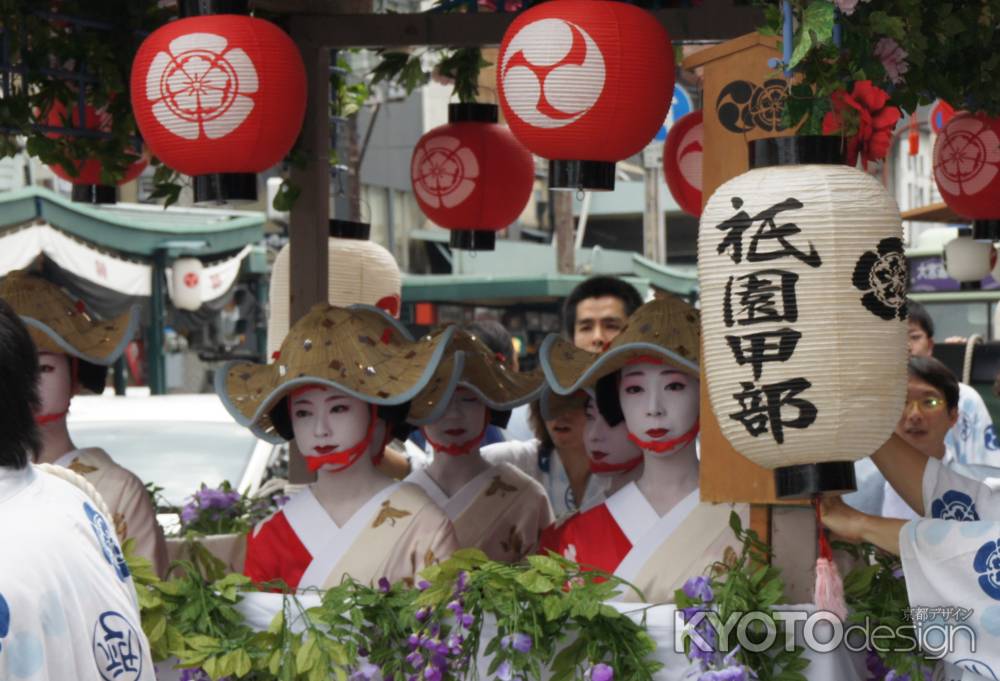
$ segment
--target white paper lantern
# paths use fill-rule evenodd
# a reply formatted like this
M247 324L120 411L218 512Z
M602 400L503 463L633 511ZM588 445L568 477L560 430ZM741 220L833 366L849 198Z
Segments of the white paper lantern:
M173 262L170 293L172 302L176 308L184 310L198 310L202 303L201 287L204 268L202 262L196 258L179 258Z
M368 231L352 232L351 227L364 228L368 225L331 220L331 234L350 234L350 238L331 236L328 240L328 303L335 305L367 304L380 307L398 318L401 302L401 273L397 263L389 251L368 239ZM279 348L289 329L290 274L291 262L290 245L286 244L278 253L271 273L267 341L267 356L271 358Z
M759 162L756 168L721 185L706 204L700 223L699 264L702 315L703 363L711 404L724 434L737 451L761 466L778 470L779 496L829 490L811 477L819 470L853 478L852 468L842 463L870 455L889 438L902 411L906 385L906 271L900 214L894 201L873 176L829 160L839 149L839 138L791 137L754 142ZM805 160L823 159L808 165L783 165L763 153L780 155L798 149ZM782 490L782 473L798 475L800 489ZM817 147L828 151L814 158L808 150Z
M996 262L996 251L990 242L974 240L971 236L959 236L946 244L944 250L944 261L949 277L959 282L978 282L989 275Z

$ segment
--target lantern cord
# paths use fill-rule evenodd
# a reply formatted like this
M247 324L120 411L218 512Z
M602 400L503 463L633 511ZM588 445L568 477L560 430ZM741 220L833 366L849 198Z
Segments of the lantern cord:
M819 550L816 566L816 574L814 594L814 602L818 610L828 611L843 620L847 619L847 609L844 593L843 580L833 559L832 550L826 536L826 530L822 527L821 503L819 494L812 499L816 515Z

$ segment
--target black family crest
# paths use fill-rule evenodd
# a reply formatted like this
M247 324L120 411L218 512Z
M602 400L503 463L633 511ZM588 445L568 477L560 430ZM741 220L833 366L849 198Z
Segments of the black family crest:
M880 240L876 251L866 251L858 260L855 266L852 279L854 286L865 294L861 298L862 305L874 315L885 320L899 319L904 321L907 316L906 300L909 276L901 239L892 237Z
M761 85L742 80L735 80L722 87L716 102L716 111L719 122L728 130L735 133L743 133L758 129L769 132L775 132L784 129L781 120L784 103L787 96L787 82L781 79L769 79Z

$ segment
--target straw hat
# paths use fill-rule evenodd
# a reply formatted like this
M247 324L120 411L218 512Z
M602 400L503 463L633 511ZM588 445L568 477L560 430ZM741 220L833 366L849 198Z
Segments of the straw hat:
M444 414L457 386L463 386L475 393L493 413L492 423L505 427L509 414L500 414L537 398L544 384L542 373L538 370L523 373L511 371L481 340L464 330L454 327L447 327L443 333L452 333L448 346L447 357L460 364L456 380L439 382L436 386L444 385L444 389L431 394L427 389L417 396L411 405L408 421L414 425L424 425L435 422ZM450 362L442 362L438 368L438 374L443 377L453 370Z
M564 414L571 411L583 409L586 405L589 396L587 391L582 390L566 395L562 395L555 392L546 384L543 388L539 400L539 409L541 416L544 421L556 420Z
M636 357L652 355L662 359L666 364L697 378L699 374L700 335L699 312L677 297L667 297L648 302L636 310L628 319L621 331L601 353L593 353L576 347L570 342L556 335L547 336L540 350L540 360L549 387L556 393L569 395L583 388L594 387L601 378L615 373Z
M55 284L39 276L24 270L12 271L0 281L0 297L10 304L26 325L38 351L66 354L81 361L79 376L82 384L92 392L103 392L107 367L118 359L134 336L139 323L137 306L114 319L104 321L96 319L89 314L81 301L76 300Z
M273 442L283 441L271 418L271 411L297 387L316 384L336 389L371 404L382 406L400 405L409 401L422 391L442 390L441 385L456 380L462 362L447 364L453 376L438 369L453 334L450 330L415 341L401 324L381 310L368 306L338 307L320 303L293 325L281 346L277 360L268 365L236 360L225 364L216 374L216 390L227 409L239 423L250 428L261 438Z

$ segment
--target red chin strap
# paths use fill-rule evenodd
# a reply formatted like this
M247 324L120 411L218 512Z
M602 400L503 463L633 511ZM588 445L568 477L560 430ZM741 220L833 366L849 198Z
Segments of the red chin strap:
M700 422L697 420L690 430L680 437L663 441L652 441L642 440L630 432L628 435L629 440L644 450L653 452L657 454L663 454L672 451L690 443L697 437L700 427Z
M640 455L623 462L610 464L590 459L590 472L597 474L608 474L628 472L633 470L643 461L643 457L640 453Z
M60 413L42 414L35 415L35 421L37 425L44 425L65 419L68 413L68 409Z
M451 445L435 442L428 434L425 427L421 427L420 429L426 439L432 446L436 452L441 452L453 456L465 455L471 453L475 448L479 446L484 436L489 425L490 417L490 412L488 408L485 411L484 422L481 430L477 436L469 440Z
M314 472L328 465L337 466L329 472L340 472L350 467L362 457L369 447L373 439L374 432L377 422L377 409L376 405L370 405L370 422L364 438L357 444L347 449L324 455L304 455L305 462L310 471ZM381 451L378 456L381 457Z

